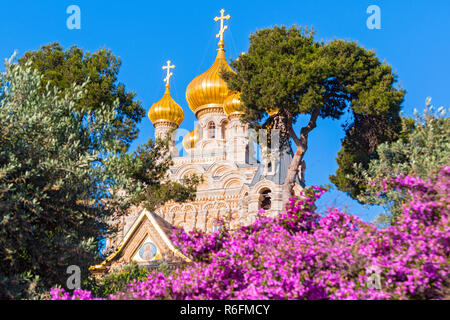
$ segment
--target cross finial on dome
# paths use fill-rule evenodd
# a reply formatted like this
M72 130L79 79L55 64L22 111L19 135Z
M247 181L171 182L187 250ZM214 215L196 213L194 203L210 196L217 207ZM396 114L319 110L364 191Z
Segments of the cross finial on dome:
M170 70L175 68L175 65L171 65L171 61L169 60L168 60L166 65L162 67L163 70L167 70L167 74L165 80L164 78L164 82L166 82L166 86L167 88L170 84L169 83L170 79L173 74Z
M217 22L218 21L220 21L220 30L218 34L217 33L216 38L219 38L220 36L220 41L223 41L223 36L224 32L228 29L228 26L224 26L224 20L228 20L232 17L230 15L224 16L225 10L226 9L221 9L220 11L221 15L220 17L216 17L213 19Z

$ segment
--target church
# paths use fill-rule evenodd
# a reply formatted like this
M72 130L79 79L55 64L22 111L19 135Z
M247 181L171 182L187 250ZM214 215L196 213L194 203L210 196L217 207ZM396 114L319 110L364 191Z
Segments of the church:
M182 146L186 153L182 156L175 143L176 131L184 120L184 110L171 98L170 87L171 69L176 68L169 60L163 68L167 74L165 80L165 92L162 98L151 106L148 116L155 129L155 137L165 137L171 133L170 152L173 163L169 173L169 179L180 182L185 177L195 174L204 178L198 187L195 200L187 203L167 203L153 212L149 212L141 207L132 207L127 215L121 218L119 235L114 239L107 239L107 248L114 252L100 264L90 268L93 273L103 273L115 268L134 262L143 266L152 267L164 262L174 265L183 261L191 261L170 241L173 226L190 231L214 232L219 227L217 222L225 218L231 221L230 228L236 228L252 223L261 209L265 210L265 215L275 215L282 210L282 188L292 156L292 152L264 152L264 148L256 145L256 132L240 120L241 112L240 92L231 92L220 75L221 70L232 71L225 58L225 44L223 36L228 27L223 23L230 18L222 8L221 15L213 20L220 23L219 39L216 57L210 68L192 80L186 90L186 102L198 121L196 128L183 138ZM303 186L296 183L293 194L299 194ZM270 116L276 114L277 110L266 110ZM275 150L275 143L271 143L271 150ZM258 149L262 151L260 157L256 155ZM265 135L260 135L260 144Z

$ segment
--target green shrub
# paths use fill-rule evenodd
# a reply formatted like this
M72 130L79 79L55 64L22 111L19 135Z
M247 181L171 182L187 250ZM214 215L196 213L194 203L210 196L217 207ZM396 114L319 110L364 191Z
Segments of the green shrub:
M360 166L356 166L351 178L365 183L365 190L357 196L357 200L362 203L372 205L383 205L386 211L377 218L378 223L391 224L402 211L402 204L409 199L408 193L397 190L393 190L379 194L379 185L383 179L391 178L401 174L405 175L412 175L424 178L431 176L436 168L450 164L450 118L445 116L446 110L442 107L436 110L430 105L431 97L426 100L426 109L421 115L415 110L415 119L403 118L403 130L400 139L391 143L383 143L377 147L377 158L371 160L368 168L364 169Z
M83 287L92 292L94 296L99 297L107 298L110 294L125 290L129 284L134 280L140 281L147 280L148 276L153 272L162 273L167 276L172 272L168 264L164 263L160 264L157 268L151 269L137 265L137 263L132 263L132 264L124 266L121 270L110 273L99 279L91 278L84 282Z

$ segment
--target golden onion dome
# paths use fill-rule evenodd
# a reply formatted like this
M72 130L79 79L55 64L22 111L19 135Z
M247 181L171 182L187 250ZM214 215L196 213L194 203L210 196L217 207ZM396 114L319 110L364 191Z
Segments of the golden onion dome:
M222 104L229 95L229 90L225 81L221 78L220 73L222 70L229 71L233 71L226 61L223 39L219 43L219 49L214 64L205 72L195 78L188 86L186 92L186 99L190 108L197 117L198 112L204 109L214 107L222 107Z
M158 123L167 122L175 124L178 126L181 124L184 119L184 113L182 109L172 98L169 91L170 85L166 83L166 89L164 94L161 100L153 104L148 113L148 117L155 127Z
M183 138L183 142L182 143L185 150L187 151L194 148L195 146L195 145L199 139L199 134L198 136L197 128L194 129L194 130L190 132Z
M237 115L241 115L245 113L241 110L241 108L242 104L240 100L240 92L232 92L234 93L230 94L223 104L224 111L227 116Z
M279 108L274 109L268 108L267 107L266 112L270 115L268 116L273 116L277 114L278 114L279 110Z

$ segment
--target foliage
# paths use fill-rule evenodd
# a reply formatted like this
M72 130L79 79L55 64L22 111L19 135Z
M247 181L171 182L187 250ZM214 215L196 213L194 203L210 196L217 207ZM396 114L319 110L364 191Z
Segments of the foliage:
M449 270L450 239L449 208L450 167L444 167L427 179L405 176L385 180L380 187L385 192L391 189L400 188L411 195L410 201L404 203L402 214L391 227L381 230L355 217L330 208L325 216L316 213L314 203L325 191L316 186L308 190L299 198L292 198L284 212L273 218L264 217L263 211L253 224L233 231L217 231L209 236L177 230L174 236L194 261L185 268L167 276L153 272L146 281L133 281L126 292L111 295L110 299L348 299L448 299L450 295ZM52 299L93 299L89 291L78 290L73 296L63 290L52 289Z
M35 276L28 271L21 274L14 274L7 276L0 274L0 299L4 300L21 299L27 299L40 300L49 296L46 292L46 288L44 288L40 285L39 276Z
M279 129L292 139L297 148L286 179L282 194L290 196L296 175L302 178L302 161L308 147L308 135L316 127L318 118L340 119L345 113L354 119L345 126L346 134L338 160L339 168L332 180L341 190L358 192L358 186L349 184L346 175L355 161L366 165L380 143L395 140L400 129L399 111L405 91L394 88L396 78L390 66L380 61L373 51L367 50L353 42L338 40L315 42L313 30L295 26L289 27L277 27L260 30L250 36L249 51L230 63L237 73L224 72L223 76L231 90L240 91L244 114L242 120L256 127L267 118L267 110L278 110L278 114L274 115L275 128ZM309 121L299 132L295 132L294 125L299 117L307 115Z
M94 296L98 297L107 298L111 294L121 291L125 291L127 287L133 280L140 281L146 280L151 271L145 267L141 267L135 263L123 267L120 271L116 271L103 277L100 279L92 278L86 281L83 286L87 290L91 291ZM168 276L171 272L168 263L162 263L156 268L155 272L161 272L164 276Z
M94 53L84 52L80 48L73 46L65 50L59 43L53 43L41 47L38 51L28 51L19 61L20 65L24 65L31 60L31 66L39 71L43 76L40 87L40 92L44 91L47 85L60 89L60 97L64 95L66 90L70 90L73 84L81 85L89 79L89 81L85 86L86 94L77 101L76 108L80 113L101 112L101 104L112 105L116 102L114 124L115 134L119 137L121 150L126 151L130 144L138 135L137 125L146 113L140 102L135 100L136 94L126 90L125 85L117 82L117 77L121 64L120 58L115 57L110 50L102 49Z
M429 177L438 166L450 165L450 119L445 116L445 110L442 106L435 113L430 105L430 97L427 101L427 107L422 116L416 112L415 119L403 118L403 137L394 142L380 144L377 149L377 157L371 160L367 169L363 169L361 165L355 165L353 173L349 176L348 180L356 180L360 183L365 183L366 187L357 198L361 203L373 205L374 204L386 206L386 213L378 218L379 222L389 223L401 214L403 204L410 195L406 192L399 192L399 190L392 190L380 195L377 185L379 185L383 179L392 178L400 174L407 175L413 175L423 178Z
M191 201L195 199L196 191L197 186L202 179L195 175L185 177L182 182L168 180L168 170L173 163L170 155L168 142L170 138L170 133L164 140L159 138L155 141L149 139L148 143L137 148L133 155L133 170L129 176L134 180L140 182L143 186L142 192L136 195L134 199L134 203L142 205L149 211L153 211L158 207L169 201L174 201L179 203L187 201Z
M42 87L43 76L28 62L21 66L9 60L5 65L6 72L0 74L0 279L0 297L5 298L17 297L24 298L28 295L22 290L39 277L38 287L48 288L57 284L65 284L67 277L66 268L71 265L79 265L83 275L88 274L87 268L98 260L98 239L108 228L108 220L113 213L125 208L131 199L111 195L110 190L113 186L128 189L132 195L134 187L120 168L124 165L116 153L121 143L116 134L115 121L115 111L118 105L101 103L94 111L78 112L78 102L84 97L86 84L74 85L64 92L49 85ZM101 200L108 199L108 206Z
M98 241L106 236L113 236L115 229L114 221L125 213L130 204L143 202L149 210L169 200L182 201L194 197L198 178L192 176L182 183L170 182L166 178L170 157L164 157L168 152L167 141L150 142L137 150L134 154L122 153L125 139L123 133L118 131L117 112L128 103L111 91L109 97L98 98L92 83L74 84L62 91L71 75L54 84L48 80L49 74L41 75L35 67L38 60L30 59L19 64L12 63L12 58L6 65L6 72L1 74L0 85L0 298L32 298L51 286L65 284L67 277L66 268L71 265L79 266L84 277L89 274L88 267L99 262ZM98 85L112 88L118 62L114 60L113 71L106 64L102 70L96 63L106 57L111 60L113 56L104 52L89 56L82 62L103 74L110 74L108 82L100 76ZM72 55L80 59L81 52L73 48L61 56L60 47L45 48L37 56L51 60L58 56L73 62ZM85 107L89 103L93 103L89 95L96 96L95 108ZM126 100L132 99L132 95L128 94ZM71 69L65 63L64 68Z

